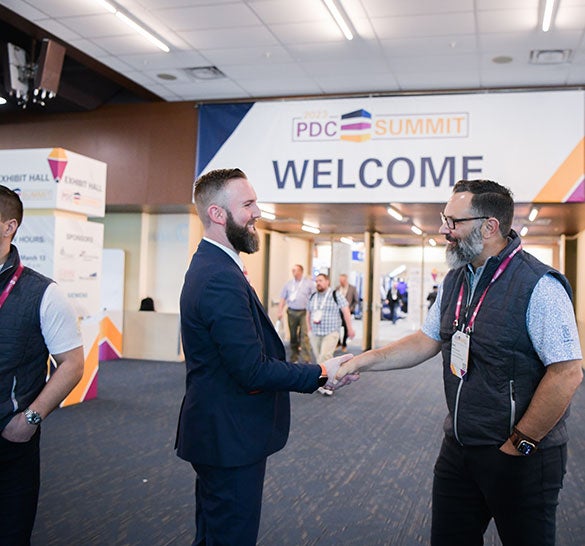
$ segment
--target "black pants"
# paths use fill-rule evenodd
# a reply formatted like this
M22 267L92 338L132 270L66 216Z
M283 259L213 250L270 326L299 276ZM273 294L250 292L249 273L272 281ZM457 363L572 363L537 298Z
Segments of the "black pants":
M259 529L263 488L266 464L266 458L259 462L248 466L225 468L194 464L193 467L197 473L195 489L196 505L196 537L191 546L255 546Z
M25 443L11 443L0 436L0 546L29 546L37 508L40 483L40 429L38 429L32 439Z
M558 497L566 467L566 445L537 450L533 455L515 457L504 454L496 447L462 447L453 439L445 437L434 470L431 546L483 546L483 535L493 516L503 546L552 546L555 542Z

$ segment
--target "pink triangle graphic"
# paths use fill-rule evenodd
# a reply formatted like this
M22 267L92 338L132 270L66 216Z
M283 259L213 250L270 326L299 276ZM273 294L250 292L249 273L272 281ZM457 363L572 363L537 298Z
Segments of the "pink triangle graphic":
M98 377L99 373L96 373L90 386L85 396L84 401L85 401L96 398L98 393Z
M56 182L59 182L63 175L65 169L67 165L67 160L59 159L54 159L48 158L48 160L51 170L53 176Z
M569 197L566 202L585 202L585 177L580 183L575 190Z

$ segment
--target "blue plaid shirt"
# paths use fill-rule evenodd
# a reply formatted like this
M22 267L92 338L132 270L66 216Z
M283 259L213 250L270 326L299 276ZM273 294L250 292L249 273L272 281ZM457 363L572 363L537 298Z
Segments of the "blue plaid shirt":
M337 304L333 297L333 290L329 289L324 293L316 292L311 297L308 304L309 317L311 330L314 335L320 336L324 336L339 330L342 324L340 312L343 307L348 307L348 303L345 297L338 292L336 294ZM322 310L322 317L320 323L317 324L313 322L313 313L318 310Z

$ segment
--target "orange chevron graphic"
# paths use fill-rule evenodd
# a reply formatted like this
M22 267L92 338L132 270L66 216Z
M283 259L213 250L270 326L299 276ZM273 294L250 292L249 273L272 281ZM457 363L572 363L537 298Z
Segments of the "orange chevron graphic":
M93 382L94 378L98 371L99 364L98 357L98 339L95 339L89 352L85 360L84 372L81 380L78 384L65 399L62 403L60 407L76 404L84 401L88 390Z
M584 177L585 173L585 138L583 138L560 166L551 178L540 191L533 200L534 203L540 202L561 203L565 201L576 183Z
M106 316L101 320L100 325L100 334L101 340L108 340L110 345L116 351L120 354L122 353L122 333L118 329L116 325L112 322L110 318Z

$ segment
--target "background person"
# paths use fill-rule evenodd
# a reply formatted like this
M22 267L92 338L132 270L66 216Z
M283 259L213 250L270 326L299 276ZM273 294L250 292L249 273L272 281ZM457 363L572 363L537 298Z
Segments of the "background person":
M432 289L428 294L426 299L428 303L428 310L435 302L437 297L438 291L438 285L433 285Z
M339 286L335 289L337 293L343 295L348 303L350 315L354 316L355 309L359 301L356 287L349 283L347 274L340 274L339 279ZM347 342L349 335L349 329L342 312L340 312L342 324L342 333L339 345L340 345L343 352L347 351Z
M76 314L69 302L53 281L22 265L17 248L11 243L22 221L23 207L18 194L0 184L0 507L0 545L5 546L21 546L29 544L36 514L40 484L40 424L65 398L82 378L84 366L84 354ZM48 355L52 355L57 366L46 383Z
M355 334L351 322L351 317L348 304L344 296L335 292L330 288L328 275L321 273L316 277L317 292L309 299L307 318L312 348L320 363L332 358L338 342L341 323L341 313L345 319L348 326L349 337L353 338ZM319 392L325 395L333 396L333 390L329 384L319 387Z
M190 462L196 472L196 529L195 545L251 546L256 544L260 517L263 485L267 457L285 446L289 433L290 415L289 391L312 393L335 373L348 354L320 365L285 362L285 349L269 318L244 274L240 252L253 253L259 249L259 238L254 224L260 216L255 190L240 169L219 169L201 176L195 183L194 200L204 228L204 236L186 274L180 300L181 328L187 371L185 396L180 410L176 446L178 456Z
M342 367L337 377L359 370L386 370L413 367L442 351L444 387L449 411L444 428L445 435L434 471L431 542L432 546L465 546L483 543L483 535L492 517L495 521L503 545L551 546L555 543L556 509L566 467L567 411L571 398L582 380L582 358L569 284L563 275L522 250L520 238L511 228L514 211L513 199L507 188L488 180L457 181L443 214L440 231L447 240L447 263L451 268L439 289L436 302L429 311L422 329L382 348L364 353Z
M290 359L293 363L299 361L299 349L300 351L300 362L308 362L312 361L311 347L306 326L306 312L308 301L311 296L315 291L315 283L310 279L304 276L304 269L302 265L296 264L292 269L293 278L288 281L282 289L278 312L278 320L282 319L284 307L287 306L287 316L290 335Z

